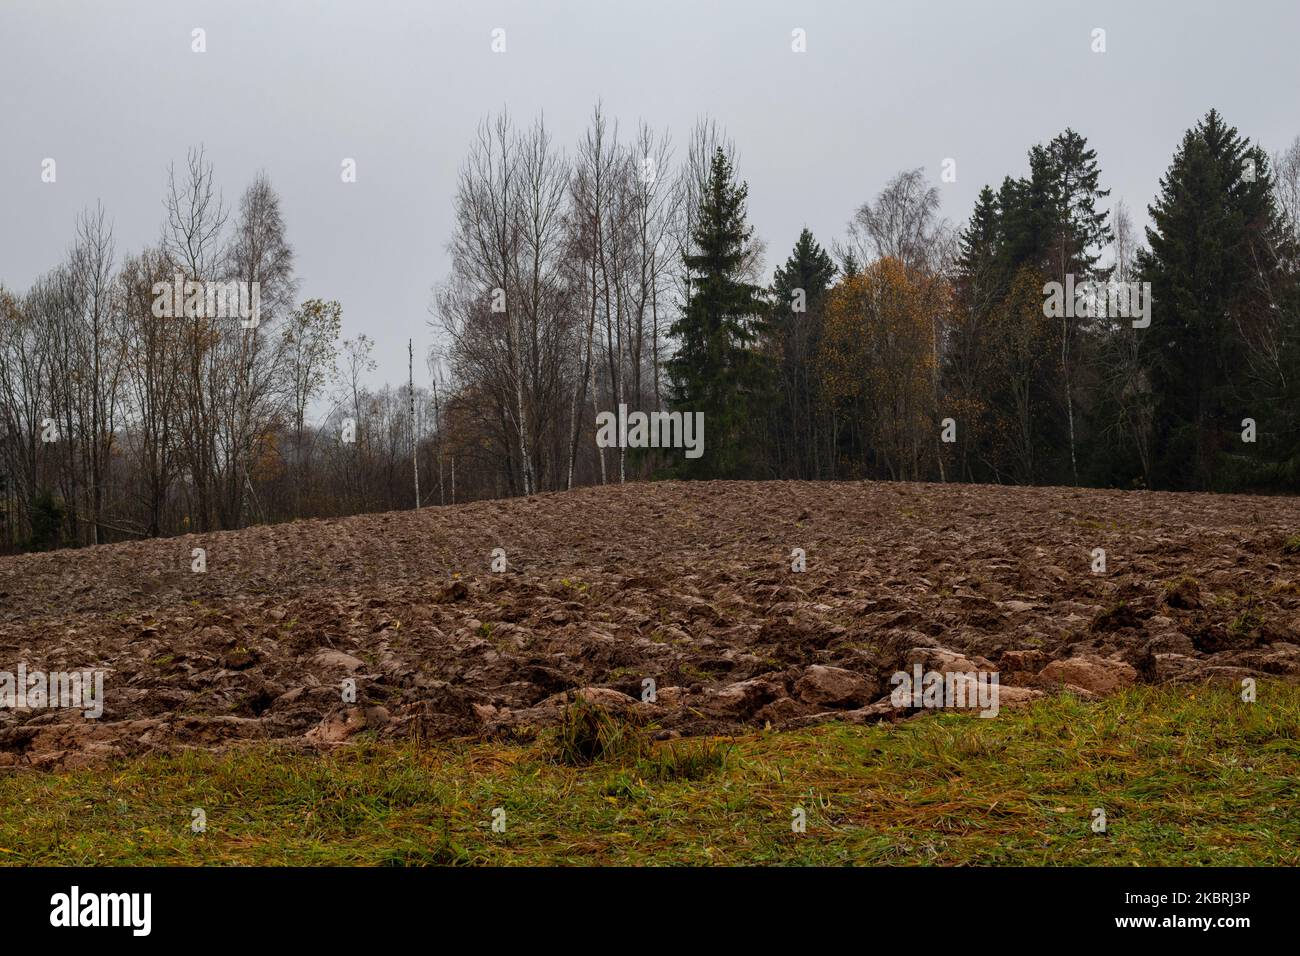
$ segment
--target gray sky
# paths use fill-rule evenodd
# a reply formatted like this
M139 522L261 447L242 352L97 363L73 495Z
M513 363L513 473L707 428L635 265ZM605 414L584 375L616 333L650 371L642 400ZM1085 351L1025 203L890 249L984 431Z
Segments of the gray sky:
M963 223L981 185L1025 173L1027 148L1072 125L1098 152L1104 181L1141 222L1182 133L1212 106L1271 153L1300 135L1299 5L1295 1L951 2L597 0L504 2L81 0L0 0L0 284L21 291L65 254L79 210L101 199L115 225L119 257L158 239L168 163L183 163L187 146L204 143L229 206L260 169L281 195L301 284L300 297L336 298L343 304L345 337L364 331L377 340L378 382L405 379L407 336L427 345L430 287L445 276L455 173L479 118L504 106L523 123L543 112L557 143L572 151L598 97L629 134L639 117L670 133L681 148L696 117L708 113L724 125L739 149L739 174L750 183L750 219L768 246L767 269L783 260L805 224L825 246L841 236L854 209L900 169L922 165L937 184L943 158L957 159L957 182L941 185L945 216ZM357 160L357 183L339 181L343 157ZM807 53L791 53L791 30L807 30ZM193 28L206 29L207 53L190 52ZM41 183L41 161L57 160L57 183ZM507 53L491 52L491 30L506 29ZM1093 54L1091 32L1105 28L1107 52Z

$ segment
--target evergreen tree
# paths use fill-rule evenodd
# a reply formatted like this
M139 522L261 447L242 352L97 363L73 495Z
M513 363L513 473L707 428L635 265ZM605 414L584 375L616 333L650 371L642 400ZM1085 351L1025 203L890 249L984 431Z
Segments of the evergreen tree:
M1079 280L1099 277L1097 266L1103 247L1113 239L1106 210L1097 210L1098 201L1110 196L1110 189L1099 189L1099 170L1095 150L1088 148L1086 138L1068 128L1051 141L1046 149L1046 170L1055 207L1049 273L1063 282L1065 274L1074 274Z
M853 251L850 249L841 252L841 259L840 272L843 278L853 278L861 273L862 267Z
M1030 151L1030 175L1026 178L1005 178L998 196L998 202L1002 215L1002 240L1000 246L1003 270L1008 279L1025 266L1047 272L1056 210L1056 200L1050 156L1044 147L1035 145Z
M1160 194L1148 210L1153 224L1146 231L1149 248L1138 255L1140 278L1151 283L1152 321L1146 354L1157 403L1153 479L1166 487L1218 488L1225 482L1225 454L1245 455L1240 433L1242 418L1265 419L1268 410L1259 403L1252 376L1253 354L1267 335L1276 335L1272 320L1276 289L1283 277L1277 253L1282 241L1266 155L1213 110L1185 136L1160 184Z
M772 301L762 330L772 365L771 396L765 404L772 410L770 430L777 473L784 477L815 478L820 472L818 409L812 365L820 344L824 299L837 270L832 259L805 227L784 266L776 268L771 289Z
M31 502L29 511L30 537L29 548L37 551L55 548L62 543L63 527L68 511L48 488L41 488Z
M994 384L991 376L993 343L987 335L993 315L1009 284L1005 275L1000 250L1002 231L1001 210L997 196L987 184L980 192L968 226L959 234L951 313L945 343L943 373L946 414L965 425L958 432L954 460L950 462L959 480L975 480L974 463L995 457L990 445L996 430L992 422L991 391Z
M747 449L746 432L759 371L750 348L755 338L755 322L763 307L759 288L745 280L744 272L752 231L746 221L747 184L735 182L733 169L723 149L717 148L701 198L690 250L683 256L692 291L690 301L670 330L678 342L678 349L668 364L674 409L704 413L705 449L702 458L685 460L683 471L694 477L729 477L743 474L752 449Z
M1055 281L1067 286L1067 277L1073 276L1076 283L1105 278L1104 271L1097 268L1102 248L1112 240L1107 210L1098 211L1098 201L1110 195L1110 190L1099 188L1099 171L1095 150L1088 148L1086 138L1068 128L1050 142L1045 151L1045 169L1053 208L1049 234L1049 260L1046 273ZM1077 424L1075 410L1075 394L1080 364L1081 326L1087 321L1063 308L1060 318L1060 394L1065 410L1071 477L1074 484L1079 484Z
M1030 176L1018 179L1006 178L996 199L1001 213L1001 252L1007 278L1025 266L1031 266L1062 282L1068 272L1080 280L1099 276L1096 266L1103 248L1112 238L1106 210L1097 211L1098 201L1110 195L1110 190L1099 189L1100 172L1095 150L1088 148L1086 138L1068 128L1046 146L1036 145L1029 152Z
M958 275L961 280L970 283L989 283L995 276L1002 233L1001 207L997 197L986 184L978 195L975 208L967 226L958 236Z
M1110 193L1100 188L1096 151L1088 148L1086 138L1068 128L1045 146L1036 145L1029 152L1029 177L1005 180L997 200L1001 211L1000 275L1005 279L1028 267L1065 286L1069 275L1079 282L1105 277L1097 267L1102 247L1112 239L1106 210L1098 211L1098 202ZM1045 478L1078 482L1075 394L1081 358L1079 354L1083 318L1064 309L1057 321L1058 376L1055 382L1044 379L1052 400L1035 406L1052 419L1034 430L1048 445L1035 460Z
M784 266L777 268L774 273L773 291L776 296L789 304L793 290L802 288L807 295L809 304L820 300L829 288L837 270L830 256L819 244L808 229L804 228Z

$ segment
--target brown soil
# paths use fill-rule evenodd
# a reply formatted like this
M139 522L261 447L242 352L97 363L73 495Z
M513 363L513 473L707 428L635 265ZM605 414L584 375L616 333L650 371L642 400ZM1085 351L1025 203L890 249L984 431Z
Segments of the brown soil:
M360 731L429 737L528 735L551 722L576 689L650 722L659 735L717 733L884 712L863 706L889 693L889 678L916 648L1001 670L1002 684L1053 689L1080 672L1071 657L1117 666L1122 683L1275 677L1300 682L1300 558L1283 547L1300 526L1300 499L930 484L749 482L637 484L441 508L291 524L0 559L0 671L105 669L106 711L97 722L70 710L0 711L0 766L67 766L181 746L218 747L255 739L330 746ZM810 664L854 671L847 685L816 692ZM207 551L207 573L191 572L191 548ZM793 548L806 549L807 572L791 572ZM342 702L341 681L356 680L357 704ZM1092 573L1094 548L1106 549L1107 573ZM657 683L656 703L640 703L645 677ZM507 571L490 570L494 548L506 550Z

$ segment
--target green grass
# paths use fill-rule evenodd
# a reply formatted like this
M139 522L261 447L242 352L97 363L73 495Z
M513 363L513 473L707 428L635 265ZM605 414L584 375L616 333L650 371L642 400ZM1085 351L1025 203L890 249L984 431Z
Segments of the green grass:
M958 714L929 715L894 727L830 725L798 732L764 733L728 741L685 740L629 749L578 767L561 762L552 736L533 744L398 745L366 743L325 756L260 747L221 754L189 753L66 773L4 772L0 777L0 862L15 864L287 864L310 865L499 864L985 864L1297 865L1300 855L1300 687L1266 682L1254 703L1243 703L1231 688L1137 688L1094 704L1063 695L989 720ZM207 812L206 833L190 833L192 808ZM1094 807L1106 811L1107 833L1090 830ZM790 832L794 807L806 812L806 833ZM492 832L493 809L505 809L505 833Z

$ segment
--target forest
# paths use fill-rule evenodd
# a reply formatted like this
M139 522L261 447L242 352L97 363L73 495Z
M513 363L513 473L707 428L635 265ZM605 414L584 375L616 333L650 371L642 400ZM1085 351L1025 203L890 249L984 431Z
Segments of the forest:
M228 207L205 149L195 146L166 178L160 240L135 252L119 251L109 213L100 205L79 216L66 257L25 290L0 288L0 550L34 550L555 491L586 485L667 478L931 481L1294 494L1300 482L1300 139L1272 154L1211 109L1174 147L1140 235L1129 207L1106 187L1100 157L1070 127L1028 148L1023 167L984 187L963 222L944 218L939 189L921 168L902 170L847 214L844 235L818 238L805 228L768 272L769 247L750 221L737 147L717 121L700 120L681 142L643 122L628 135L597 105L579 142L559 145L541 120L522 124L503 114L482 120L454 183L449 273L432 277L428 324L413 329L409 381L374 387L374 342L363 333L343 338L344 303L298 296L294 253L276 187L260 173ZM679 412L703 421L703 454L598 441L599 423L624 407L629 413ZM260 289L258 322L188 307L159 316L158 287L180 280Z

